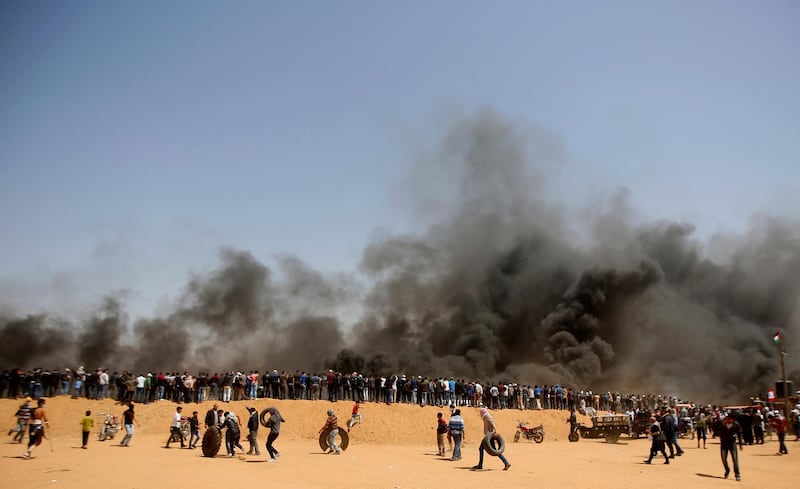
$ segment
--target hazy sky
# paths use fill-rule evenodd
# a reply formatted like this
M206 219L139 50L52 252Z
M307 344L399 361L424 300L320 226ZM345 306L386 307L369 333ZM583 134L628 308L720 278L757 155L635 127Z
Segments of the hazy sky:
M221 245L249 251L268 266L276 253L289 253L324 272L354 272L374 230L420 231L430 224L409 206L407 175L432 152L451 120L486 108L521 126L543 128L561 144L562 156L546 164L548 200L577 211L626 187L632 206L646 218L694 222L703 238L718 232L744 232L753 215L799 216L800 199L800 2L778 1L364 2L204 2L69 2L5 1L0 5L0 303L34 311L96 302L108 290L128 289L132 312L148 314L158 303L178 295L190 274L216 266Z

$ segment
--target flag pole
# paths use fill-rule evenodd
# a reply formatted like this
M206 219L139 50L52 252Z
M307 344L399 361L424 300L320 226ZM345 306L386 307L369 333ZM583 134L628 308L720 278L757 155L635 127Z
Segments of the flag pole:
M779 355L782 379L784 404L783 409L785 419L789 420L789 401L787 379L786 379L784 358L786 353L782 343L782 335L779 330L773 338L779 349Z

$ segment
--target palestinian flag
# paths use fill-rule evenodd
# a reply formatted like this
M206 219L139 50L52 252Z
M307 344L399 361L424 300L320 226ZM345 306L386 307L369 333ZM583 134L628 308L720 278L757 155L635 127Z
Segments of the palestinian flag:
M774 335L773 340L776 345L780 344L782 340L782 336L781 332L778 332Z

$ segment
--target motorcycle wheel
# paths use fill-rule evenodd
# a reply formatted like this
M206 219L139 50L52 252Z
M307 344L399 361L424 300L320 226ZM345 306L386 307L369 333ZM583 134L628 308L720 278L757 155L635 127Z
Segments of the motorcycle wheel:
M107 437L108 433L108 431L106 427L104 427L99 434L99 441L105 441Z
M579 441L580 437L578 434L573 432L569 434L568 439L571 442L575 442Z
M542 433L537 432L532 435L533 439L537 444L543 442L543 438L544 438Z
M521 436L519 431L517 431L514 436L513 441L515 443L519 441L520 437Z

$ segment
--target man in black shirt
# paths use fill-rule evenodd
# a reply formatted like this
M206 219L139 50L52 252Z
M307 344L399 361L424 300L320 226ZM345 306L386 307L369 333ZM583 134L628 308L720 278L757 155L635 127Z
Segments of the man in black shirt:
M739 451L743 450L743 441L741 425L736 421L736 417L733 413L729 413L722 421L720 429L718 434L720 439L721 459L725 470L724 475L725 479L729 476L730 470L727 459L729 452L733 461L734 473L737 481L741 480L738 457L738 453L735 446L738 439Z

